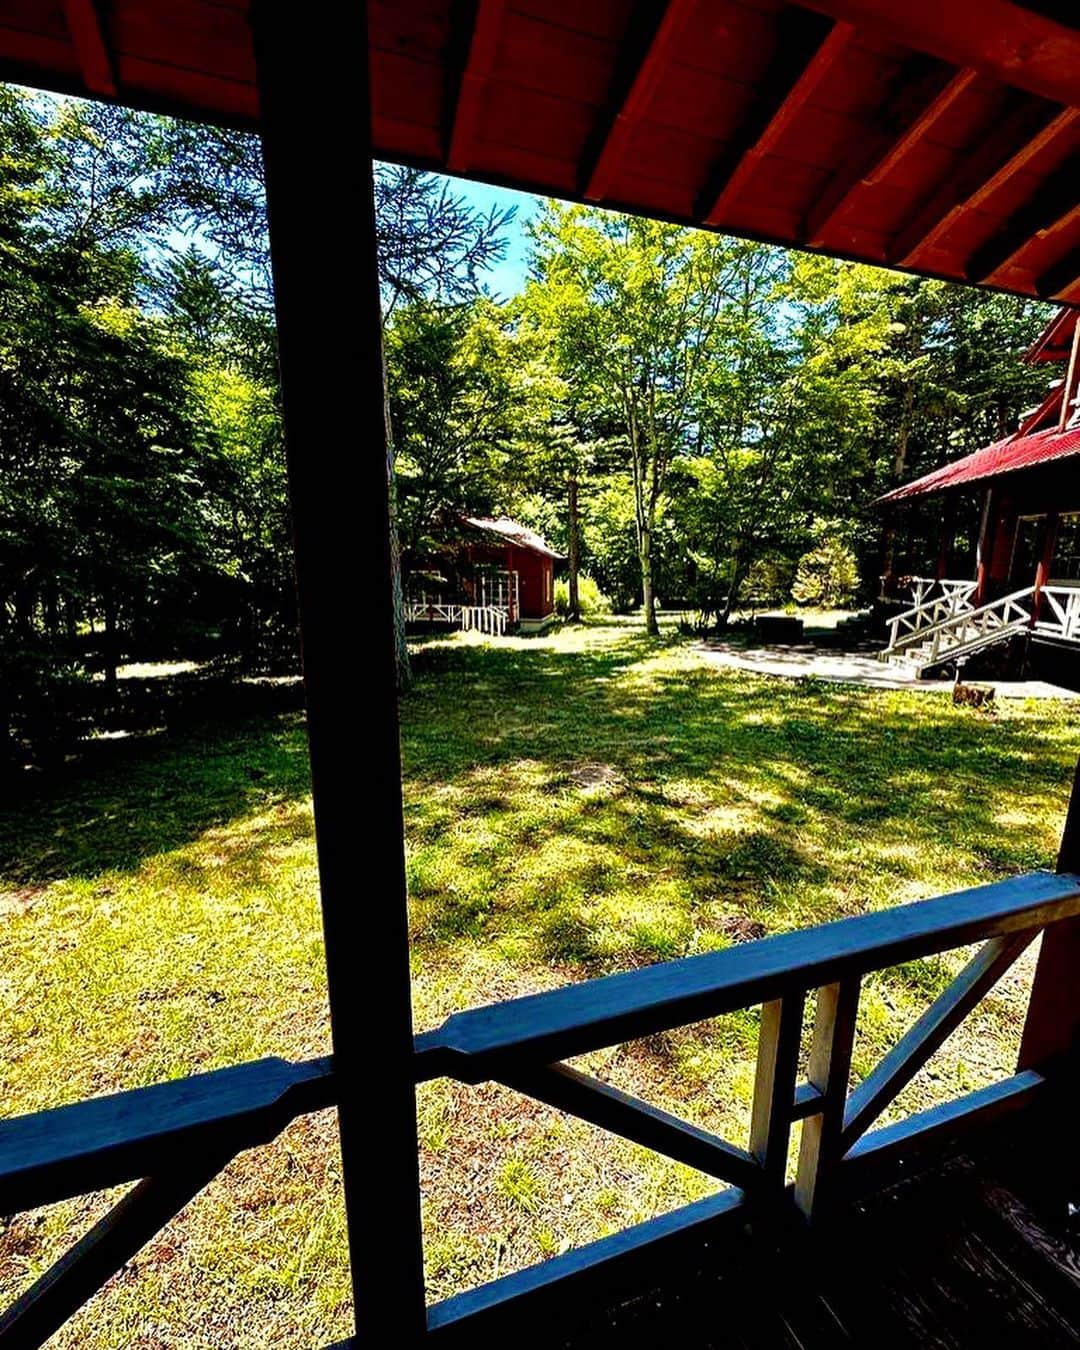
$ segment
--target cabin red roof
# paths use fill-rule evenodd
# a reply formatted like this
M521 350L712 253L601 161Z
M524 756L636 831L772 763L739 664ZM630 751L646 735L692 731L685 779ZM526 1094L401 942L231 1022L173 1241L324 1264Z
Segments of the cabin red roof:
M1080 33L1064 0L1048 8L1045 0L649 0L368 0L373 149L383 159L1019 293L1080 303L1080 214L1076 166L1080 148ZM249 0L13 0L0 6L0 76L191 117L256 127L260 116ZM337 41L333 8L294 6L297 24L322 26L327 44Z
M939 493L1080 454L1080 427L1061 432L1045 430L1028 435L1006 438L938 469L881 497L877 504L891 503L914 497Z
M462 519L465 524L481 532L499 537L504 541L512 545L554 560L561 560L563 555L552 549L538 533L509 518L478 518L463 516Z

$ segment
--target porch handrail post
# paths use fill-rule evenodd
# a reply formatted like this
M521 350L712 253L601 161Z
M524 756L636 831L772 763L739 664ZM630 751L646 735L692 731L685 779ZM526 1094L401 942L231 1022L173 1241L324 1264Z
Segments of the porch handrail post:
M252 15L282 384L334 1068L339 1088L338 1121L358 1345L385 1344L389 1331L396 1346L417 1346L426 1336L397 708L380 303L373 201L366 5L335 6L332 42L303 6L253 0ZM341 579L359 575L370 578L365 665L379 715L370 717L371 699L359 698L354 669L341 658ZM341 249L326 248L325 221L312 205L311 185L335 185L337 217L347 222ZM362 811L350 785L360 773L366 780Z
M1044 1071L1066 1064L1072 1066L1080 1055L1080 917L1064 920L1048 928L1043 936L1019 1052L1018 1065L1019 1070L1034 1068ZM1080 872L1080 766L1077 762L1056 868L1057 872Z

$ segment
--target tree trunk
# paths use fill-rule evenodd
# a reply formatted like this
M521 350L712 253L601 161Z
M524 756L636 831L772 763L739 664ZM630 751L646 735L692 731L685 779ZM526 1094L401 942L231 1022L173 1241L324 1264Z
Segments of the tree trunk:
M881 599L891 598L895 592L895 583L894 579L897 530L897 523L894 510L890 508L884 524L882 546ZM914 383L909 383L905 389L904 410L894 452L893 467L893 485L898 485L902 479L906 468L914 400Z
M733 568L730 582L727 588L722 610L718 609L717 620L718 629L726 629L730 621L731 615L744 579L746 570L740 561L737 553L733 561Z
M103 655L106 698L111 705L116 701L118 690L117 670L119 663L118 618L115 598L110 594L105 597L103 606L104 610L104 632Z
M640 560L642 580L643 609L645 620L646 631L649 636L658 636L660 631L656 615L655 597L653 587L653 580L651 550L651 529L647 525L641 529L640 546Z
M51 580L44 586L42 601L44 624L50 638L55 639L59 634L60 626L59 611L59 595L57 583Z
M387 369L384 350L382 360L383 388L383 410L385 429L389 509L390 513L389 531L396 681L399 694L407 691L411 684L411 672L407 645L401 565L401 553L397 522L397 505L395 459L389 398Z
M578 501L578 481L576 472L571 474L568 487L568 618L576 623L580 617L579 578L579 564L580 544L579 540L580 524Z

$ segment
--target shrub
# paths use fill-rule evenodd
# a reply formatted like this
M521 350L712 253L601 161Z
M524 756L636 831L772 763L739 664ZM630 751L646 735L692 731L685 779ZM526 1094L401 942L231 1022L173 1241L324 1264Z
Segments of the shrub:
M828 608L846 605L853 600L859 585L857 562L854 553L847 545L836 539L825 539L803 555L799 562L791 593L794 600L801 605L815 605Z
M612 607L609 599L601 592L597 583L591 577L579 573L578 584L579 609L582 617L586 617L610 612ZM569 587L566 578L561 578L555 581L554 595L556 611L563 616L569 612Z
M791 590L793 582L793 572L789 560L773 555L756 559L752 564L742 588L741 599L752 608L782 604Z

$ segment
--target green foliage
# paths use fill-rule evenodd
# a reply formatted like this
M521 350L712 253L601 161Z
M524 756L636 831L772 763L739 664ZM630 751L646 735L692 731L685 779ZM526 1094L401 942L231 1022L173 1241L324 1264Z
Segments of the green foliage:
M82 702L116 701L116 667L127 654L212 654L260 671L297 668L290 532L260 150L257 137L0 87L0 663L8 672L0 737L32 754L76 733L80 724L53 685L105 673ZM510 424L511 369L502 310L467 306L435 316L423 308L476 296L482 271L500 257L511 212L479 213L436 176L382 166L375 172L384 297L410 349L400 395L410 476L406 516L429 496L443 509L485 498L482 483L524 428L520 408ZM435 443L442 416L454 425Z
M665 516L667 480L674 461L695 434L697 399L713 354L713 342L750 245L658 222L550 203L532 227L534 276L521 303L532 323L550 334L554 363L570 386L573 409L589 427L606 433L609 463L628 479L646 627L651 634L657 630L654 543Z
M399 538L406 565L455 528L458 513L491 514L506 477L515 421L515 390L511 371L512 351L500 314L492 305L438 307L425 302L401 306L386 330L385 344L396 463Z
M824 538L800 559L795 579L791 589L792 598L799 604L830 608L840 607L851 603L858 591L859 581L857 562L853 551L836 536Z
M610 600L601 591L596 581L586 574L580 574L578 580L578 594L579 612L582 617L588 617L610 613L612 608ZM556 611L562 615L568 614L569 608L569 587L566 578L560 578L555 581L554 595Z
M502 255L510 213L480 213L436 175L379 165L375 180L393 450L388 463L405 566L447 543L461 513L510 514L541 530L619 611L685 606L722 626L737 605L774 603L789 594L850 595L850 558L822 556L813 521L833 519L861 577L924 569L937 545L933 507L912 509L900 533L883 527L872 500L896 482L1002 435L1041 393L1046 373L1017 359L1048 313L1044 306L585 208L549 204L531 224L531 277L523 295L504 303L481 293L484 270ZM9 745L49 744L47 709L71 710L73 699L48 696L43 671L53 663L65 687L103 673L86 698L114 698L116 667L125 654L212 653L257 670L296 668L288 508L260 152L256 137L0 87L0 663L19 649L38 655L10 677L5 709ZM957 522L960 547L976 528L974 497Z

